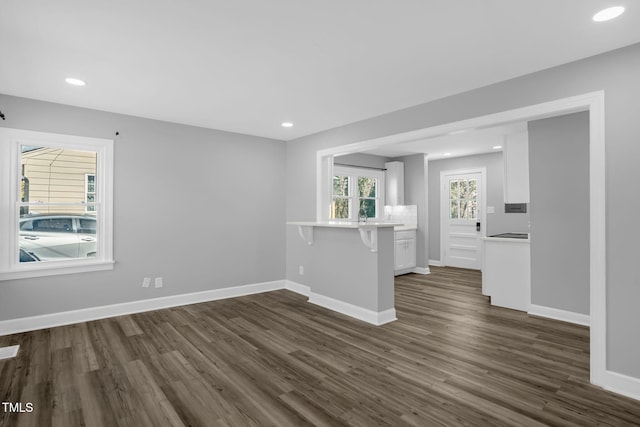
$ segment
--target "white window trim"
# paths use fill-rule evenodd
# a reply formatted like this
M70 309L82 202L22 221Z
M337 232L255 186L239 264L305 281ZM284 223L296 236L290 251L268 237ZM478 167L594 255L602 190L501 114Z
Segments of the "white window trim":
M0 242L0 280L7 280L113 269L113 140L38 132L7 128L0 128L0 235L9 237ZM97 258L32 263L20 263L17 250L19 237L17 225L19 221L19 210L16 203L19 199L20 163L20 145L30 145L46 147L59 147L84 151L93 151L97 153L96 174L99 178L96 182L96 193L100 199L100 203L96 204L96 212L99 218L96 231L97 245Z
M359 203L357 203L359 199L357 178L361 177L376 178L378 181L376 211L376 217L368 219L371 220L381 220L384 215L384 210L385 196L384 192L385 186L385 176L384 171L378 170L346 166L334 165L332 177L337 176L350 176L350 193L348 198L350 199L349 210L349 218L344 219L351 221L358 221L359 217ZM331 187L329 205L333 200L333 187Z

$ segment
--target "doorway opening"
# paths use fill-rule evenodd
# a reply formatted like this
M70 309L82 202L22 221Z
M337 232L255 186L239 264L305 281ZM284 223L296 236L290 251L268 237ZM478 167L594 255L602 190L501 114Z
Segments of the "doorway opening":
M327 220L330 210L334 156L350 154L391 144L396 144L455 133L472 129L480 129L507 124L548 118L583 111L589 111L589 237L590 333L590 382L599 386L605 386L606 366L606 237L605 216L606 212L604 114L604 91L590 93L510 110L502 112L439 125L417 130L325 149L317 151L316 186L317 191L316 216L318 221Z

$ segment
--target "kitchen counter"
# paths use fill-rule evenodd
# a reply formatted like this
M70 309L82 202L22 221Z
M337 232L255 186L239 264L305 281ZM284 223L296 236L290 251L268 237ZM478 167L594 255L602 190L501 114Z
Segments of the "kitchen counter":
M344 228L351 228L355 229L362 228L393 227L403 227L405 224L400 223L377 221L366 222L344 221L310 221L304 222L288 222L289 225L294 225L306 227L321 227Z
M356 229L360 231L360 236L363 244L369 248L373 252L377 252L378 243L377 234L378 229L393 228L405 225L401 223L376 221L366 222L344 221L303 221L301 222L288 222L287 225L294 225L298 227L299 235L306 241L308 245L312 245L314 240L314 228Z
M381 222L370 222L362 223L346 221L299 221L287 223L297 228L298 234L306 244L297 248L305 261L298 266L297 281L290 280L299 289L308 289L309 302L322 306L376 325L380 325L396 320L394 301L394 227L404 225L399 223Z
M530 235L524 238L483 237L482 294L490 296L492 305L524 311L528 311L530 303Z

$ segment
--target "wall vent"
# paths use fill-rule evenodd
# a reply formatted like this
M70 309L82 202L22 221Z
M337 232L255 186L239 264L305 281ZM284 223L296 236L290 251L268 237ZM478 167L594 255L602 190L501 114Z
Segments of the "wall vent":
M505 213L526 213L527 211L527 204L525 203L506 203L505 206Z

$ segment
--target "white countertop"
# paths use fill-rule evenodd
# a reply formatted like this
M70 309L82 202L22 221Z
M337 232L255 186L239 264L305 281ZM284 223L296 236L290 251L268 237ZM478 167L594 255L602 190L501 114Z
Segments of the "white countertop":
M319 227L342 228L354 229L365 228L401 227L405 225L400 223L382 222L370 221L366 222L344 221L303 221L301 222L289 222L286 224L310 227Z

